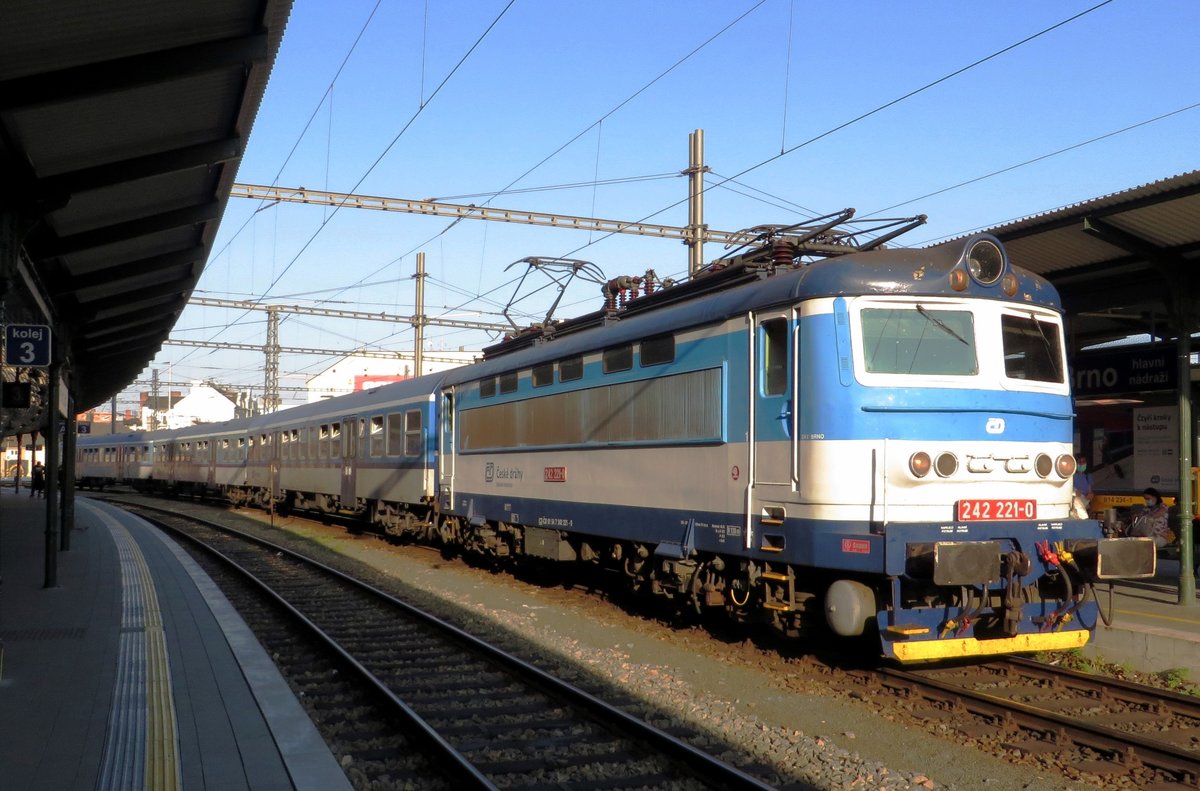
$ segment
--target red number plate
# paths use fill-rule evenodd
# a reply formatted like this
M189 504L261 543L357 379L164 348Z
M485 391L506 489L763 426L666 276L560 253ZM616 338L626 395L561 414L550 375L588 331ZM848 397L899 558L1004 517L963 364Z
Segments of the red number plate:
M958 502L958 512L957 519L961 521L1015 520L1029 520L1036 519L1036 501L1032 500L963 500Z

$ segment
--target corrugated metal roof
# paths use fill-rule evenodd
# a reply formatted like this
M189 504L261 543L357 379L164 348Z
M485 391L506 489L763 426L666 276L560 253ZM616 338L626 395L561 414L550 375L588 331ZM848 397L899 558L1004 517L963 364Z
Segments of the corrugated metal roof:
M1013 262L1047 277L1060 290L1078 345L1104 341L1153 328L1158 335L1179 331L1170 324L1178 318L1192 325L1188 331L1200 329L1200 281L1189 274L1200 262L1200 171L1193 171L1001 225L988 230L1003 241ZM1188 316L1172 310L1169 299L1177 299Z
M291 0L211 0L177 3L148 0L7 0L0 4L0 204L21 220L23 260L0 262L1 274L23 288L22 319L39 320L32 306L43 303L64 338L72 391L81 410L109 397L136 376L162 345L196 283L208 255L292 5Z

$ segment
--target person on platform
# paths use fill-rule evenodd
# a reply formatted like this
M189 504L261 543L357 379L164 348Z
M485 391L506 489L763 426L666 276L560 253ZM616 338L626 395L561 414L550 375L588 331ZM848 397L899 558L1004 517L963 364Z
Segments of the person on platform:
M40 496L44 496L45 478L45 469L41 462L35 462L31 471L30 497Z
M1077 465L1073 480L1074 486L1073 511L1076 518L1087 518L1089 508L1094 496L1094 491L1092 477L1088 472L1087 456L1080 454L1075 457Z
M1158 491L1151 486L1143 491L1144 505L1140 513L1135 517L1131 527L1130 534L1136 537L1147 537L1153 539L1157 548L1163 547L1173 542L1175 537L1169 526L1169 510Z

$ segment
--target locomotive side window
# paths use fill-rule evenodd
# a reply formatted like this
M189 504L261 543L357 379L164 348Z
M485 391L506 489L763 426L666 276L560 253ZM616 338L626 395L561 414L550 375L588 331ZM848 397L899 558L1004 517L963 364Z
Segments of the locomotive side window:
M422 414L420 410L411 410L406 413L405 420L405 456L420 456L422 452L424 435L422 428Z
M560 382L571 381L581 379L583 374L583 365L581 356L563 359L559 363L559 374Z
M1043 382L1064 383L1064 373L1061 363L1061 340L1058 326L1054 323L1040 321L1034 317L1002 315L1001 320L1005 369L1006 377Z
M490 377L480 381L479 385L480 395L481 398L488 398L496 396L496 381L495 377Z
M384 417L381 415L371 417L370 442L370 456L375 457L379 457L383 455L385 434L384 433Z
M787 392L788 377L787 364L788 341L787 320L783 318L774 318L762 322L761 377L764 395L781 395Z
M604 350L603 355L603 372L606 374L630 370L632 367L632 344L625 345Z
M889 374L971 376L978 374L973 315L969 311L930 309L919 305L914 308L868 308L861 311L861 324L865 367L867 372Z
M552 385L554 380L554 367L553 362L532 367L532 383L535 388Z
M698 371L559 393L467 410L461 413L461 451L469 453L500 449L611 445L617 443L715 442L721 440L721 369L708 369Z
M394 413L387 416L387 441L386 454L389 456L398 456L403 455L404 441L404 417L403 413Z
M670 363L674 361L675 355L675 339L673 334L666 334L644 340L640 343L640 367L646 367Z
M506 394L516 392L518 387L518 373L514 371L500 375L499 380L499 393Z

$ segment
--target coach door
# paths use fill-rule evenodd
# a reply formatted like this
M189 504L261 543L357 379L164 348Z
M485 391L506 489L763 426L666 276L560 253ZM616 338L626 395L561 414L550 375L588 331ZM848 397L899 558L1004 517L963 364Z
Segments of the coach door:
M269 468L270 490L271 496L273 501L279 498L281 490L281 469L280 456L282 452L281 441L281 432L275 430L272 435L272 440L269 452Z
M343 508L354 508L357 502L356 479L357 466L356 462L358 438L358 418L354 416L347 416L342 420L341 429L341 492L340 499Z
M438 447L438 470L439 496L442 511L452 510L454 493L455 454L454 440L455 426L454 387L442 392L439 418Z
M796 328L793 310L754 313L748 352L750 366L748 402L749 433L746 548L764 548L773 546L771 526L780 525L786 515L787 503L793 501L798 481L796 442L798 418L794 394L796 390L795 372Z

